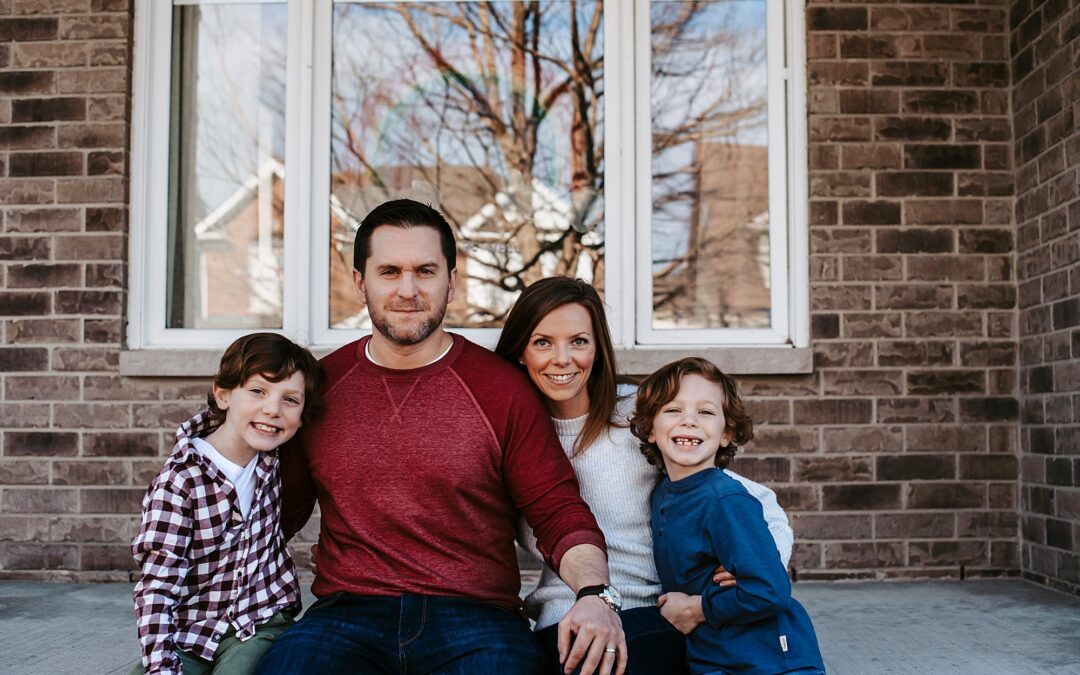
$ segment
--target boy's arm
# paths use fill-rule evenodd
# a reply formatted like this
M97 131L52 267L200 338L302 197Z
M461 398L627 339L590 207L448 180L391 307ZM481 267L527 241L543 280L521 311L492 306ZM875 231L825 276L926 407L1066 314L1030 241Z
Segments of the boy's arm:
M135 609L139 638L142 647L144 668L146 673L181 674L181 663L176 654L175 636L177 629L174 617L174 610L180 600L180 591L189 569L188 558L193 527L190 502L177 487L166 481L154 485L144 500L142 520L139 532L132 544L133 556L141 568L141 577L134 590Z
M720 563L737 577L739 583L731 589L708 583L702 593L702 608L705 619L711 625L737 624L750 623L783 611L790 603L790 582L775 550L775 545L764 522L761 505L748 494L728 494L719 498L705 525L705 535Z
M765 521L774 540L784 568L787 568L791 558L794 536L784 509L779 505L775 493L769 488L729 470L724 472L739 481L747 490L762 506Z

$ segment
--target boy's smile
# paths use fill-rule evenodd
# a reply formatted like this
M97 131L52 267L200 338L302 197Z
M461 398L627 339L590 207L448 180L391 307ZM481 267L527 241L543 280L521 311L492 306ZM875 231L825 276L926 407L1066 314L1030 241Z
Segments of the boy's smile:
M254 375L240 386L227 390L215 387L214 392L218 405L226 414L225 420L207 439L220 453L234 463L245 467L258 452L271 451L289 440L300 427L304 403L305 378L303 372L297 371L281 382L271 382L261 375Z
M697 374L689 374L682 378L674 399L661 406L653 421L653 430L648 440L657 445L663 456L666 470L671 480L676 481L713 466L716 455L720 447L727 447L730 442L723 410L724 394L721 386Z

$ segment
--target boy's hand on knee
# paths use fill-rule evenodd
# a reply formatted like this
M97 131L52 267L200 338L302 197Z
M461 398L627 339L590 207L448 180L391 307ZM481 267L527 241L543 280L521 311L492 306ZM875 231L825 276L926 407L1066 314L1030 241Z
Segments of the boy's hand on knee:
M723 565L718 565L715 571L712 579L714 584L724 588L733 587L737 585L736 579L735 575L725 569Z
M680 592L669 592L658 597L657 605L662 616L678 630L685 635L689 634L699 625L705 622L700 595L690 596Z

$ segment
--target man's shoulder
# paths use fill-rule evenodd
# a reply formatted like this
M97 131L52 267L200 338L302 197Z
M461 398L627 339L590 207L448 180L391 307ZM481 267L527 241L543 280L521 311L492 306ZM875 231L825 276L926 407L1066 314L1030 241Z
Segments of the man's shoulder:
M533 388L526 375L518 367L491 351L461 336L457 336L464 342L461 354L454 366L455 373L467 381L481 382L486 386L502 387L510 390L523 389L532 392Z

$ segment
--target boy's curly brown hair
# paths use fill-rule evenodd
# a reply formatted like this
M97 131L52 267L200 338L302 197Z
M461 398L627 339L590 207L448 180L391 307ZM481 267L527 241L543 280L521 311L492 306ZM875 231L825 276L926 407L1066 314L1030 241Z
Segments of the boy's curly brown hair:
M753 424L739 395L736 382L709 361L699 357L687 357L665 365L647 377L640 386L637 396L635 410L630 420L632 434L639 439L641 452L651 464L665 472L662 453L656 444L648 440L653 431L653 422L660 409L676 397L683 377L696 374L720 386L723 393L722 409L725 420L725 432L730 438L729 446L718 449L714 462L718 468L727 468L739 447L753 439Z
M321 366L309 350L278 334L263 332L246 335L237 339L226 350L221 359L214 383L218 388L229 390L242 386L251 376L261 375L271 382L280 382L300 371L304 376L304 407L300 417L304 423L317 419L323 412L322 389L324 374ZM219 408L212 390L207 397L211 418L219 422L223 420L228 412Z

